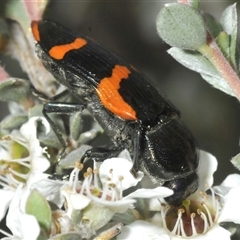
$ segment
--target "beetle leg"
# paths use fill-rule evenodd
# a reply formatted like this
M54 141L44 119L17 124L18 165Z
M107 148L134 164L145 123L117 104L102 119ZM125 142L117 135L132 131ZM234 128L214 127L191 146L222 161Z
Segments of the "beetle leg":
M134 133L133 140L133 165L130 171L132 175L133 175L136 179L138 175L137 172L138 172L140 168L139 163L140 162L139 159L142 154L142 149L141 144L143 137L145 131L144 130L141 126L141 124L139 124L139 127L137 127Z
M102 147L97 147L90 149L86 151L84 155L81 159L80 162L82 163L86 162L91 159L93 159L98 162L102 162L108 158L117 157L122 150L122 149L119 148L111 149L106 148Z
M70 115L77 112L81 112L84 110L85 106L78 103L69 103L53 102L49 102L44 104L42 112L44 117L45 117L51 126L61 144L63 148L59 156L59 160L64 156L66 151L67 145L64 139L63 139L61 131L59 129L51 119L48 114L50 113L63 114L68 114Z
M76 112L81 112L83 111L85 107L83 104L75 103L65 103L64 100L68 97L69 97L69 93L68 89L67 89L60 93L50 98L46 95L40 92L32 85L31 84L31 88L32 94L42 100L46 101L48 102L44 104L42 112L44 116L51 126L63 148L63 149L58 158L58 162L64 156L66 151L67 145L65 141L62 136L61 132L54 123L48 115L49 113L64 114L68 114L70 115ZM54 102L60 100L64 101L63 102Z
M93 162L88 161L90 160L94 160L98 162L102 162L108 158L114 157L118 156L122 149L112 149L101 147L98 147L87 150L85 153L82 157L80 161L80 163L84 163L84 168L85 170L80 173L78 177L80 178L78 179L83 179L84 175L83 177L82 173L86 172L87 168L89 167L93 168ZM61 172L58 172L55 167L55 170L53 174L49 177L49 179L60 180L65 180L69 179L69 177L73 169L72 168L68 169L62 169L61 167Z

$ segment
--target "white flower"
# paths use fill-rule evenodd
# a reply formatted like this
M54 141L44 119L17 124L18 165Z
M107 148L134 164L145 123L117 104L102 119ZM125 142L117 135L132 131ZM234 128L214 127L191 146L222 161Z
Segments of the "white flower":
M1 197L0 200L0 220L3 218L17 187L23 183L23 184L31 186L31 184L40 180L49 176L43 173L49 168L50 164L49 162L43 154L46 154L46 151L40 145L40 143L37 137L36 127L38 119L39 121L40 119L46 129L46 133L49 131L50 127L48 123L44 118L40 117L32 117L29 121L22 125L19 131L15 130L8 136L1 139L0 144L0 185L3 187L0 190Z
M118 237L118 239L141 239L140 228L144 229L145 235L147 239L196 239L219 239L230 240L231 233L219 225L222 222L229 222L240 223L240 207L239 203L240 195L240 185L236 184L240 182L240 177L233 176L233 178L226 180L218 189L218 194L220 191L223 195L217 195L211 187L213 182L212 174L216 171L217 165L217 161L211 154L201 151L200 156L200 161L198 173L199 177L199 186L198 190L184 201L179 208L167 205L161 205L157 206L158 201L150 201L150 209L161 212L156 213L154 217L145 221L137 221L125 227L122 232ZM210 190L211 194L207 195L206 190ZM227 185L226 181L232 183ZM228 191L226 192L226 184L228 188Z
M64 185L63 189L65 188L66 191L69 192L69 185L67 181L63 180L54 179L55 174L54 176L53 174L53 179L51 178L46 178L32 184L32 188L34 188L38 190L44 196L45 196L46 200L50 201L57 205L60 209L63 205L64 201L63 194L65 198L69 198L67 197L64 191L61 191L61 187ZM91 146L82 144L79 148L78 148L72 151L64 158L58 163L58 167L64 169L73 169L75 165L76 161L76 159L80 159ZM75 177L74 176L74 170L72 173L72 177ZM76 183L78 180L78 178L76 178ZM71 213L70 207L69 205L69 210ZM72 182L73 178L71 178L70 182L71 180ZM75 200L79 201L79 198ZM79 169L76 170L79 171ZM83 201L82 199L81 202Z
M139 189L123 197L123 190L124 190L136 185L143 177L143 172L138 172L138 177L135 179L130 172L132 164L128 159L119 157L105 160L101 165L99 169L94 169L88 168L84 175L84 180L80 183L76 177L84 166L80 164L76 164L75 169L71 172L69 183L62 187L62 193L66 199L68 208L67 210L70 218L74 215L75 211L81 211L85 223L88 222L87 228L96 230L105 225L112 217L116 212L120 213L125 212L127 209L135 207L132 205L136 202L136 198L163 198L173 194L172 190L162 187L158 187L154 189Z
M239 200L240 198L240 175L238 174L231 174L222 182L223 183L219 186L214 187L215 192L221 197L222 203L224 206L220 215L219 220L221 222L233 222L239 224L240 222L240 216L239 218L240 208Z
M24 188L23 184L19 184L14 194L14 196L9 206L9 209L6 220L6 224L12 233L12 237L9 233L7 237L2 239L21 240L36 240L38 237L40 232L40 228L38 223L35 217L31 215L25 213L25 209L26 199L29 192L26 186Z
M47 178L42 178L42 179L33 183L32 182L31 189L36 189L44 196L46 200L51 202L55 204L60 208L63 206L64 199L61 196L60 190L63 185L67 183L66 182L58 180L54 180ZM47 176L49 176L48 174Z
M158 187L154 189L139 189L135 191L124 197L122 191L136 185L141 180L143 176L143 172L138 172L138 177L134 178L130 172L132 164L129 160L122 158L112 158L104 161L101 165L99 171L97 169L93 170L89 168L84 176L84 180L81 184L73 177L76 175L82 170L82 166L76 166L71 175L68 187L67 186L63 187L66 195L67 190L71 186L70 200L74 209L81 209L85 207L86 201L81 201L83 206L78 205L78 206L75 205L77 197L72 194L80 194L79 199L83 196L87 196L91 200L104 206L115 208L116 212L123 212L130 208L135 201L134 198L144 198L161 197L163 198L172 194L172 191L164 187ZM100 183L98 182L98 178L100 178Z
M118 235L117 239L122 240L131 240L135 239L142 240L157 240L155 239L162 240L166 240L170 239L168 232L168 231L163 228L161 228L150 223L146 221L139 220L137 221L136 221L131 224L125 226L122 231L120 235Z

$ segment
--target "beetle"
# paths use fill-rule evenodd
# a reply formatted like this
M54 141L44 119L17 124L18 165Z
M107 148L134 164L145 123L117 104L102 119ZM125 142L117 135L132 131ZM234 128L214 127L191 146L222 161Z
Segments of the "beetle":
M158 183L173 190L174 194L165 199L169 204L180 205L181 201L197 190L198 184L197 170L199 161L197 148L193 137L180 119L179 111L153 87L148 79L137 70L118 56L108 51L91 39L77 34L55 22L44 20L32 22L32 32L36 42L36 52L46 69L51 72L58 82L64 85L69 93L77 99L78 103L69 103L49 102L44 104L43 113L50 123L64 147L65 143L58 130L47 113L73 113L86 108L101 126L114 144L115 148L111 149L96 148L86 152L85 157L90 158L94 155L107 157L115 154L121 150L128 149L133 159L132 174L136 177L139 169L148 175L154 183Z

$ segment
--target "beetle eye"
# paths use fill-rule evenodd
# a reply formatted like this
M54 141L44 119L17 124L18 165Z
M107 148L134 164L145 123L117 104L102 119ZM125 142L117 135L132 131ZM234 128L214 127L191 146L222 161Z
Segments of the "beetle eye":
M185 200L188 196L196 191L198 187L198 177L196 173L193 173L181 179L177 179L170 181L166 182L162 185L173 190L174 192L174 194L164 199L168 202L168 203L173 205L177 206L181 204L183 200Z

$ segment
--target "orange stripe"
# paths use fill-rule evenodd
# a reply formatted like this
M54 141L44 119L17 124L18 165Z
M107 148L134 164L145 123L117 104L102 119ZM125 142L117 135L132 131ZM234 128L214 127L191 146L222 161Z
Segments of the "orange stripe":
M87 42L85 39L80 38L76 38L72 43L62 45L58 45L53 47L49 50L49 55L53 58L57 60L59 60L63 59L66 53L70 51L75 49L79 49L88 43Z
M37 42L38 41L39 43L40 39L40 35L38 27L38 21L32 21L31 26L33 35Z
M136 113L129 104L125 102L121 95L119 94L118 90L120 87L120 83L123 79L127 79L130 73L131 73L129 69L128 68L124 66L116 65L113 70L112 72L112 76L108 78L107 77L102 79L99 84L97 88L97 93L103 105L109 110L116 115L124 119L129 120L137 120Z

